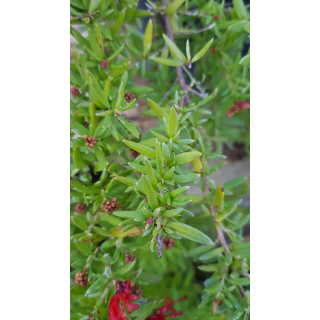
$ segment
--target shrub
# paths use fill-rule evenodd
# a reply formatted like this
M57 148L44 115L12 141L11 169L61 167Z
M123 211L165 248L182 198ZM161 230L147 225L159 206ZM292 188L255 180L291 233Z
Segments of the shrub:
M72 51L71 74L71 165L71 319L161 319L178 316L184 319L250 319L249 302L250 263L249 242L243 242L242 227L249 222L248 210L241 206L241 198L248 190L247 178L241 177L222 184L209 179L210 175L224 166L222 150L224 142L232 148L232 142L245 142L249 150L249 107L249 52L242 57L241 52L250 32L247 9L241 0L233 0L233 8L224 8L224 2L204 1L146 1L147 10L137 10L137 1L71 0L71 33L78 43ZM133 109L138 107L137 101L142 104L147 102L141 116L158 117L158 124L143 135L131 117ZM142 77L148 86L137 86L134 81ZM140 31L145 20L144 33Z

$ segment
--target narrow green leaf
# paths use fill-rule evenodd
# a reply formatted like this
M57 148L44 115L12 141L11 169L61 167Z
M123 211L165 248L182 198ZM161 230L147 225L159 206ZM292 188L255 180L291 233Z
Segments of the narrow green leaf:
M148 99L148 103L150 107L160 119L165 118L167 120L169 120L169 115L165 112L163 108L161 108L158 104L153 101Z
M107 222L113 226L119 226L119 225L122 221L119 219L111 215L104 212L100 212L100 215L101 219L102 219Z
M100 194L101 190L99 187L87 187L83 185L79 185L75 187L75 190L86 194Z
M148 58L148 55L151 48L152 42L153 30L152 19L150 19L147 25L145 33L143 46L145 57Z
M170 14L175 12L185 1L186 0L176 0L168 6L166 10L166 14Z
M126 89L134 94L139 94L148 93L154 91L152 88L141 86L136 86L132 87L128 87L130 88Z
M99 138L100 137L105 133L108 128L108 127L111 122L111 117L110 115L106 115L102 120L98 126L95 132L95 137Z
M95 226L93 228L94 231L101 235L109 237L110 236L111 236L109 232L106 230L102 228Z
M225 183L224 184L224 188L225 190L234 188L235 187L247 181L247 177L240 177L229 181Z
M177 115L174 108L172 107L170 110L169 115L169 119L168 123L169 127L168 133L169 131L169 137L172 138L174 137L178 130L178 124Z
M150 302L140 305L138 310L137 310L130 314L130 316L135 317L137 317L136 320L145 320L151 313L154 307L155 301L151 301L153 302Z
M214 245L215 244L209 244L211 245L207 245L199 246L190 250L187 252L186 253L186 257L196 257L205 253L213 249Z
M122 100L123 102L124 96L124 84L122 81L119 88L118 94L117 103L116 101L115 109L118 109L120 107Z
M140 165L133 162L129 162L128 165L134 169L135 171L140 172L146 174L147 172L145 166Z
M156 62L164 65L176 67L177 66L181 66L185 63L181 62L183 61L171 59L165 58L156 57L152 60Z
M159 205L158 200L154 191L149 181L146 176L143 176L142 179L144 184L145 190L146 195L149 203L152 209L155 210Z
M80 150L79 147L74 148L73 157L75 168L80 169L78 170L82 172L83 168L83 163Z
M157 137L160 142L169 142L169 138L166 137L154 131L151 131L152 134L156 137Z
M146 217L143 211L117 211L112 213L114 214L114 215L125 218L133 219L139 217L144 217L146 220Z
M124 143L130 148L150 158L155 159L156 159L156 154L155 150L151 149L152 148L147 147L140 143L136 143L128 140L123 140Z
M217 259L217 258L219 255L219 254L223 253L224 249L223 247L219 247L219 248L214 249L200 256L199 259L205 262L209 262L209 261Z
M111 77L109 76L106 82L105 86L104 91L106 98L108 98L110 93L111 85Z
M221 162L223 163L220 163L210 168L209 169L204 175L204 176L208 176L215 172L221 168L225 166L226 162Z
M198 60L204 55L211 45L213 40L212 38L197 54L193 57L191 61L192 63Z
M72 27L70 25L70 32L72 35L79 43L80 44L84 46L90 47L90 42L85 38L76 30Z
M171 53L173 55L178 59L184 64L187 60L183 53L180 50L164 33L163 36L163 37L168 46Z
M133 261L133 262L126 264L122 267L116 271L116 275L122 275L126 273L132 269L136 262L137 261Z
M187 191L190 187L188 186L184 186L186 187L182 187L177 189L170 192L170 196L174 199L176 198Z
M189 39L187 39L186 46L186 52L188 61L192 60L191 59L190 47L189 43Z
M170 178L170 180L174 181L176 183L187 183L193 181L197 179L202 175L200 174L191 173L189 174L176 175Z
M103 58L103 53L96 36L96 33L92 26L88 26L88 36L91 47L94 53L98 56L100 60Z
M179 154L174 157L172 161L173 161L177 164L176 165L187 163L192 161L195 159L199 158L202 154L201 152L193 151L191 152L187 152Z
M120 136L115 124L116 123L112 123L114 120L114 118L111 118L111 123L109 123L108 129L109 129L112 135L115 139L115 140L119 141L120 140Z
M250 54L245 56L240 60L239 64L243 65L247 65L250 64Z
M115 51L112 55L108 57L108 61L110 62L111 61L118 56L118 55L123 49L125 45L122 45L120 48Z
M101 102L104 106L109 106L109 104L104 92L103 91L100 87L97 81L91 72L87 71L89 87L92 92Z
M134 186L136 184L137 180L131 178L119 176L115 177L114 179L120 182L130 186Z
M85 296L87 296L93 293L98 291L101 292L107 285L111 280L112 279L108 278L106 274L102 274L88 289L85 294Z
M117 20L113 25L111 28L111 32L113 37L114 37L115 33L120 29L123 24L125 16L125 10L124 10L120 12Z
M173 173L174 173L175 167L170 168L165 174L164 177L165 181L166 180L170 179Z
M249 285L250 283L250 279L248 278L244 278L244 277L242 278L229 278L228 280L231 284L244 286L245 285Z
M73 223L78 227L83 230L87 230L88 228L88 227L82 219L78 216L74 216L71 218Z
M173 222L169 222L166 226L172 229L174 232L183 237L196 242L204 244L213 244L212 240L210 238L200 231L188 225L181 223Z
M158 174L161 176L159 177L163 177L164 171L164 165L162 155L161 148L160 144L158 140L157 139L155 144L156 146L156 162Z
M153 168L148 159L145 156L144 161L144 162L146 170L146 176L147 176L149 181L155 190L157 190L157 179Z
M245 6L243 2L243 0L233 0L233 6L239 19L241 20L246 18L247 15Z
M89 11L87 12L91 13L95 11L100 4L100 1L102 0L91 0L89 8Z
M128 130L137 138L139 138L139 132L137 128L135 127L133 123L129 122L127 122L126 125L125 125Z
M216 272L220 270L220 268L218 264L208 264L210 265L206 265L198 266L198 269L205 272Z
M166 210L166 211L161 213L161 216L164 217L173 217L180 214L183 210L183 208L176 208L178 209Z

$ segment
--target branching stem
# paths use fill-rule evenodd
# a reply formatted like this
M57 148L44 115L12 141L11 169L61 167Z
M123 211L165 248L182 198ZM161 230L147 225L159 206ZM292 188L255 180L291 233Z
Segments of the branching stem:
M172 28L170 20L168 15L166 13L162 16L164 17L165 29L168 36L173 43L174 41L174 37ZM183 77L182 68L179 66L177 66L176 69L178 80L182 91L187 91L187 86ZM183 104L188 105L190 104L190 99L188 95L188 93L185 93L179 103L179 106L182 108ZM161 0L162 7L166 8L167 6L167 0Z
M208 26L204 28L196 30L192 30L183 32L174 32L175 35L188 35L200 33L211 29L215 26L216 23L213 23Z

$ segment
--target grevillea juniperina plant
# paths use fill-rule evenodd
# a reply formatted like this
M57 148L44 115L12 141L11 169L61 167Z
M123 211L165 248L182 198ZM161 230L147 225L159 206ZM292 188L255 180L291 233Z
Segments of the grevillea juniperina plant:
M248 180L244 177L222 182L211 180L211 175L225 165L222 143L247 142L249 122L249 53L242 53L250 29L248 9L241 0L233 0L233 7L226 8L220 1L192 1L178 0L144 1L145 9L138 9L136 0L117 1L105 0L70 0L71 16L71 34L77 42L71 53L71 181L71 319L140 319L166 319L176 317L183 319L249 319L250 248L243 238L243 228L249 221L248 210L242 206L240 197L248 191ZM149 130L140 131L139 120L143 117L157 118L157 123ZM136 85L143 80L146 86Z

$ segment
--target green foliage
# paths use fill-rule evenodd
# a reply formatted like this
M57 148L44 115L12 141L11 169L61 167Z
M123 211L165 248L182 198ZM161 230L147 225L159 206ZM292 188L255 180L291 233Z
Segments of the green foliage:
M137 9L137 1L70 0L71 34L78 42L72 53L70 78L71 86L71 163L70 168L71 206L70 231L71 285L71 319L110 319L109 310L111 298L117 296L114 280L122 281L129 280L142 287L143 295L134 301L140 307L131 313L125 308L127 319L146 319L163 304L162 300L169 296L176 300L186 295L189 299L178 302L174 309L183 311L182 319L249 319L250 244L243 241L243 228L249 221L249 211L241 205L241 198L248 192L248 182L245 176L220 184L209 179L210 175L224 166L223 143L231 147L233 142L246 142L249 148L249 110L234 110L235 102L249 99L249 74L250 52L242 58L240 53L249 34L249 13L241 0L233 1L233 7L224 8L224 2L199 0L191 1L161 1L167 5L163 8L159 2L147 1L148 11ZM136 98L148 103L141 116L158 117L158 124L144 135L125 111L138 107ZM82 271L88 276L82 287L75 281L75 275ZM143 77L150 84L136 87L135 77ZM162 30L161 19L165 19L171 30ZM201 32L195 29L195 18L205 30ZM145 32L140 32L143 17L147 20ZM231 118L226 117L229 109L236 113ZM180 71L184 78L179 78Z

